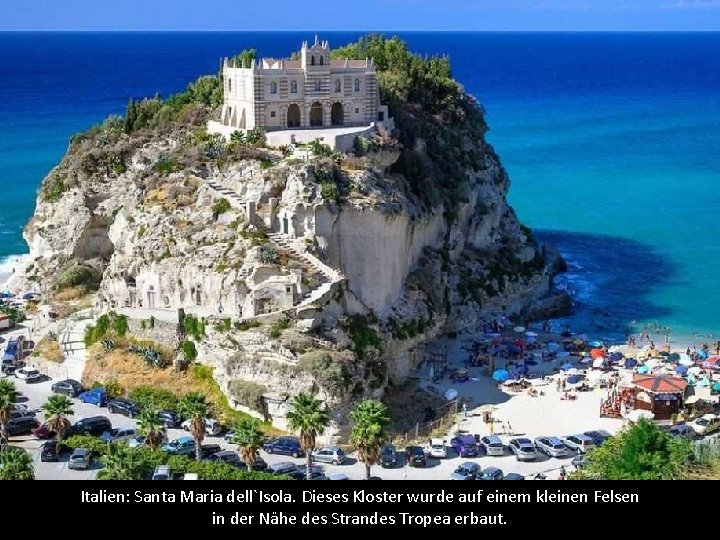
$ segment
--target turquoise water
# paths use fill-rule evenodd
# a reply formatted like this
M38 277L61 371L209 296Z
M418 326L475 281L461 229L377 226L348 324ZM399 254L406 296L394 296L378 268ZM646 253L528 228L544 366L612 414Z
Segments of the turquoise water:
M720 279L720 223L717 212L720 195L720 33L678 34L409 33L404 36L415 50L450 54L456 77L485 105L491 130L489 136L512 177L510 199L523 222L539 230L539 238L557 244L570 263L570 272L560 278L559 285L572 291L577 303L576 313L565 322L601 335L622 336L629 325L639 327L653 320L672 328L673 335L720 332ZM113 113L121 113L129 98L178 91L199 74L216 71L220 57L252 45L266 56L283 56L311 37L308 33L50 34L0 33L0 79L3 83L0 124L0 275L8 271L7 257L27 251L20 233L32 213L38 182L66 151L68 136ZM336 45L357 38L357 33L330 33L322 35Z

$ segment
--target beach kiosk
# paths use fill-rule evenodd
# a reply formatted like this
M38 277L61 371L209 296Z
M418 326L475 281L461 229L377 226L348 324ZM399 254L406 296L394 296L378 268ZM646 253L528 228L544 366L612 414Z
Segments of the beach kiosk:
M647 410L653 413L655 419L662 420L667 420L679 412L683 405L684 397L687 386L687 382L681 378L670 375L655 375L651 374L643 375L636 374L633 378L633 384L635 391L635 409Z

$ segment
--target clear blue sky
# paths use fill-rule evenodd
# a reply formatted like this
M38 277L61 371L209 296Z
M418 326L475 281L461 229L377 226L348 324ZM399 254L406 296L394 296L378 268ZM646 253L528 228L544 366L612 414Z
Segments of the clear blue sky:
M351 30L720 30L720 0L318 0L306 2L299 0L275 0L263 2L256 0L0 0L0 30Z

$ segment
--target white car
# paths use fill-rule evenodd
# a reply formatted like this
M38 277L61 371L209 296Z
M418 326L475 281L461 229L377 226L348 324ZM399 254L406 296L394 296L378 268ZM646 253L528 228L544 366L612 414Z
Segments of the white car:
M447 447L442 439L431 439L428 444L425 451L428 456L441 459L447 457Z
M595 446L591 438L583 434L577 434L573 435L569 435L561 439L570 449L582 454L587 453L588 450Z
M698 436L702 436L710 434L720 429L720 417L714 414L706 414L701 417L694 420L690 425Z
M18 369L14 372L15 377L19 379L24 380L29 383L39 381L42 377L42 375L37 369L29 367L26 367Z
M501 439L496 435L488 435L490 436L485 436L480 439L480 445L488 456L503 456L505 452L505 448L503 444Z
M220 434L223 430L222 426L219 421L211 418L205 418L204 421L206 434L210 436L215 436ZM186 431L190 431L191 420L188 419L181 423L181 427Z
M537 451L535 446L531 440L527 438L514 438L510 440L509 445L510 450L514 453L518 461L532 461L537 459Z

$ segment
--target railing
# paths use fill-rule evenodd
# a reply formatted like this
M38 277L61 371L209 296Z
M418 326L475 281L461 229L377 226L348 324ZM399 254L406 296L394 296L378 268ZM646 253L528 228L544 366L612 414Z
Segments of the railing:
M445 405L440 409L441 413L438 419L428 422L417 422L414 428L405 432L391 434L391 439L405 444L428 439L434 433L440 430L447 431L458 422L457 416L459 408L459 403L457 399Z

